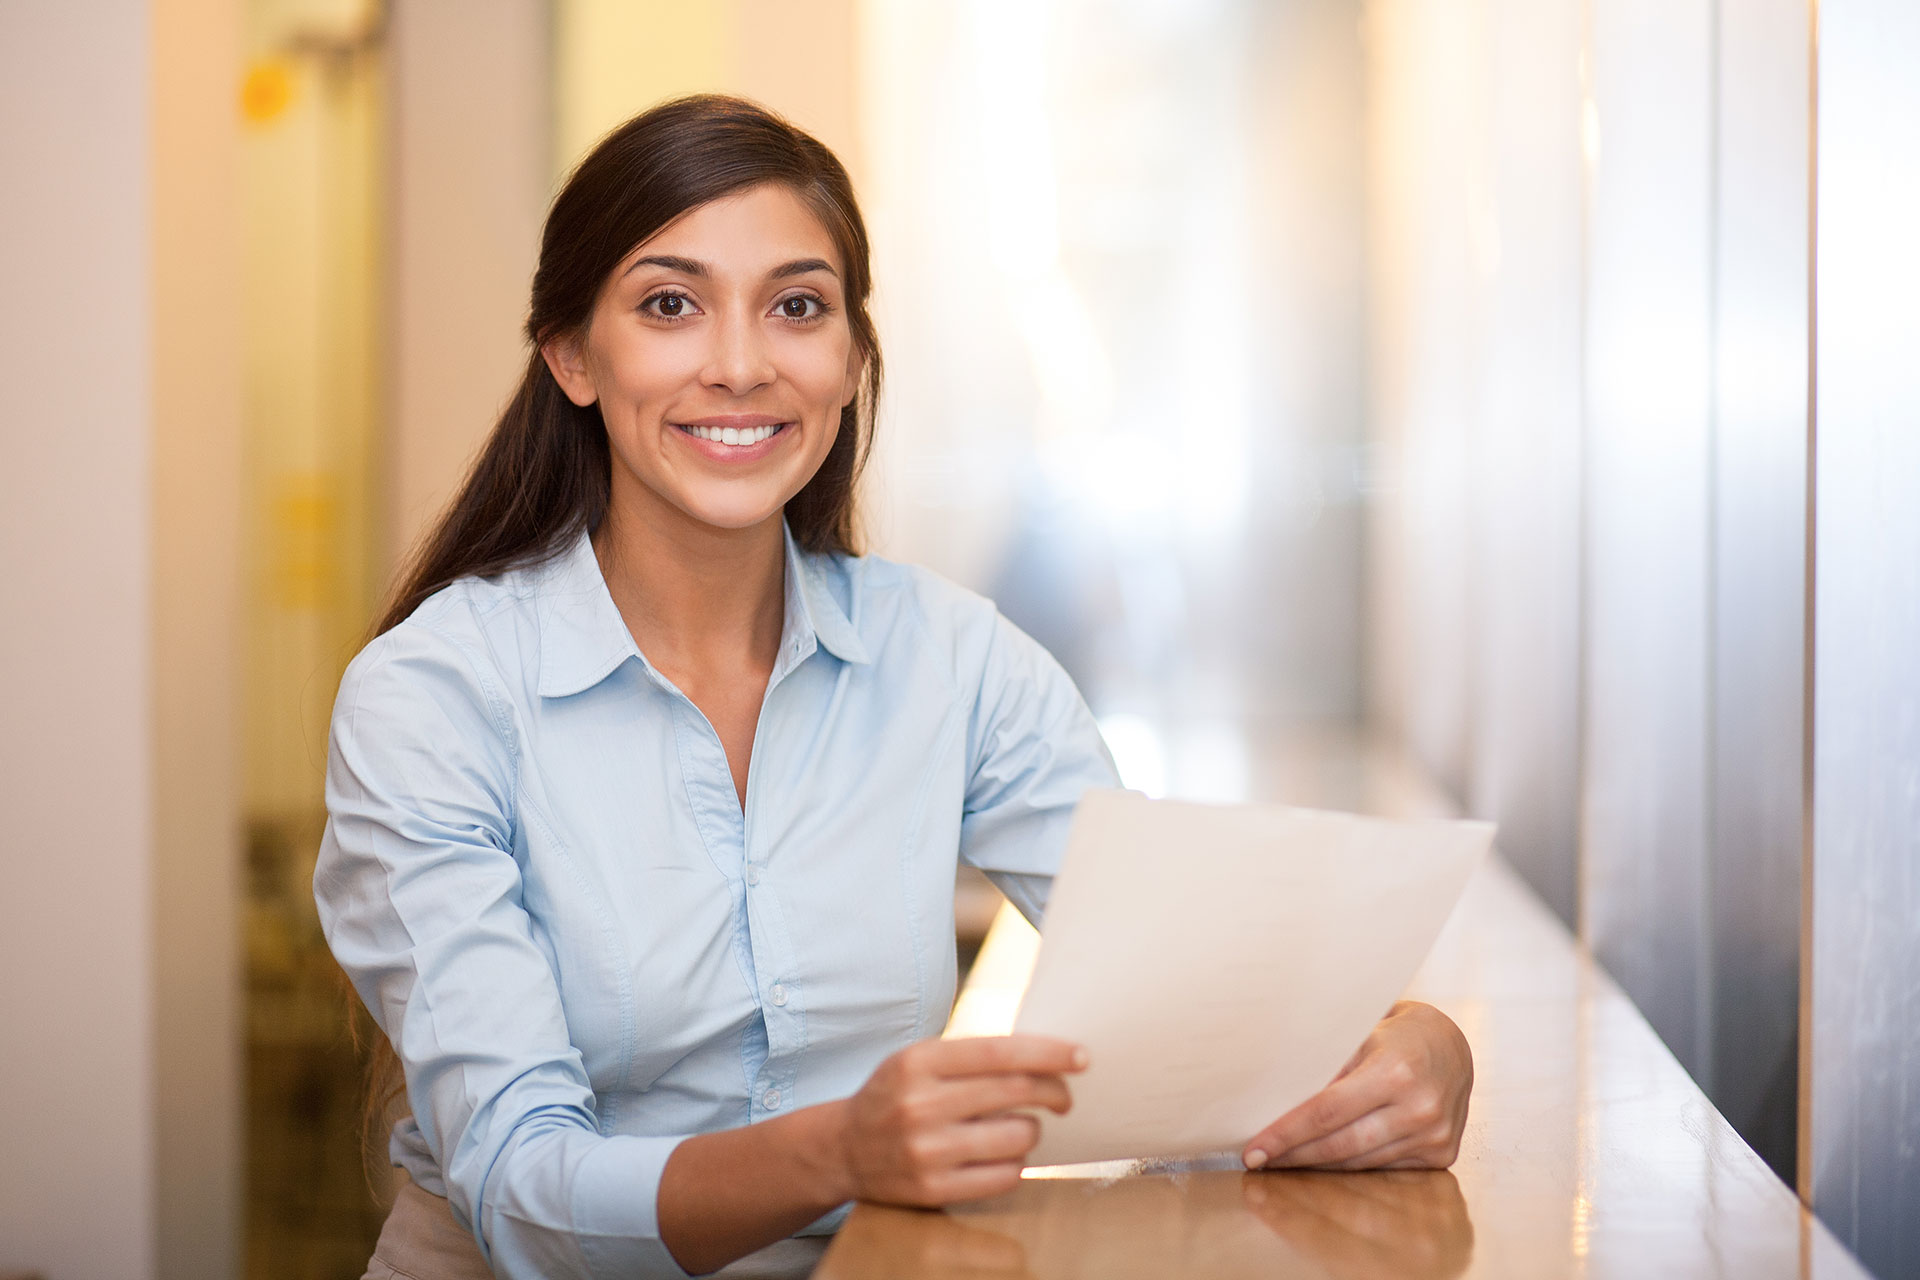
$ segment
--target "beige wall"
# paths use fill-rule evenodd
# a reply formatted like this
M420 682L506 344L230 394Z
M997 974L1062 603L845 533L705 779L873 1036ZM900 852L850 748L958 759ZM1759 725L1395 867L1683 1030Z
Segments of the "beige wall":
M391 423L385 476L387 560L402 558L450 496L514 385L526 355L521 332L553 172L549 0L503 0L478 11L462 0L411 0L393 7L388 49L391 91Z
M7 902L0 931L0 1128L6 1153L0 1209L0 1267L34 1266L53 1276L114 1278L150 1275L155 1204L151 889L153 885L149 497L153 380L148 101L151 42L145 0L91 0L64 5L0 5L0 282L0 384L8 388L0 476L0 666L8 680L0 756Z
M234 1272L239 1173L234 882L237 867L233 767L234 484L238 414L232 262L232 7L224 0L193 0L150 11L144 0L95 0L81 4L0 6L0 273L9 301L0 318L0 377L10 389L0 468L0 553L10 568L0 589L0 665L11 677L0 757L8 909L0 926L0 1126L7 1160L0 1203L0 1271L25 1266L55 1277L225 1276Z

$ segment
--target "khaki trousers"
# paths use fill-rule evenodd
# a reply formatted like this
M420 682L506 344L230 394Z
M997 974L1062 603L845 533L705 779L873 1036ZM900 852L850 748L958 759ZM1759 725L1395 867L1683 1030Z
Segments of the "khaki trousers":
M410 1179L404 1179L362 1280L493 1280L492 1272L485 1263L471 1234L455 1223L448 1200L422 1190Z
M454 1221L448 1200L420 1189L411 1179L404 1179L362 1280L494 1280L471 1235ZM731 1280L797 1280L810 1274L831 1241L825 1237L783 1240L716 1273Z

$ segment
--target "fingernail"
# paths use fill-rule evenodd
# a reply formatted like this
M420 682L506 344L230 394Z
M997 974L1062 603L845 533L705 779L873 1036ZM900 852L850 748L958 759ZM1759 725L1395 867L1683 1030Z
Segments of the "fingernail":
M1077 1047L1073 1052L1071 1060L1073 1068L1077 1070L1085 1069L1090 1060L1087 1050L1083 1047Z
M1264 1166L1269 1157L1266 1151L1255 1148L1246 1153L1245 1162L1248 1169L1258 1169Z

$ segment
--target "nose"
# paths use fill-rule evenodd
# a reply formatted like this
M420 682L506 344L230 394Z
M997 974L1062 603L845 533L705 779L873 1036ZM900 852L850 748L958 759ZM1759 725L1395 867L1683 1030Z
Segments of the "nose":
M774 381L775 373L765 334L757 316L745 308L734 308L708 331L714 336L702 378L709 387L726 390L735 395L745 395Z

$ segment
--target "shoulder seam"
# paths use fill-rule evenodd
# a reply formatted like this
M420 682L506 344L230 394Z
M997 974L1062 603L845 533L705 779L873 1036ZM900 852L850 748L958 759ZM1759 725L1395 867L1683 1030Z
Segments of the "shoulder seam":
M517 809L518 777L521 765L521 751L513 728L510 708L503 692L467 639L424 618L417 611L396 627L378 637L363 650L364 654L383 641L407 628L415 628L458 651L483 700L488 720L501 743L507 750L511 773L510 799ZM476 621L492 613L474 609Z

